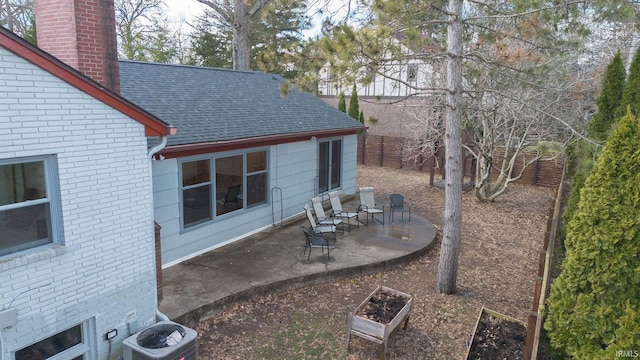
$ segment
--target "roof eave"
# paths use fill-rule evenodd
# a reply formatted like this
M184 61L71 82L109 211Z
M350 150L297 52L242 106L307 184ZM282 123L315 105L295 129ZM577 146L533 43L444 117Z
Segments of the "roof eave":
M167 146L158 153L166 158L174 158L190 156L216 152L228 151L256 147L267 146L309 140L313 138L323 138L336 136L353 135L367 128L363 126L361 127L303 132L298 133L280 134L238 139L203 143L181 145Z

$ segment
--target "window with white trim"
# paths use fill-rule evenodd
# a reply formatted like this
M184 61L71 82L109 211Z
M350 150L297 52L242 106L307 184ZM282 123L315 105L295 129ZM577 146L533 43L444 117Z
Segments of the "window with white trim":
M48 244L56 243L56 213L57 203L55 193L57 177L55 169L55 162L53 156L0 160L0 256L6 255Z
M15 352L15 360L38 360L42 359L57 360L69 359L74 360L81 360L88 359L91 351L88 340L89 336L90 326L89 322L85 322L77 325L30 345Z
M267 181L268 177L267 150L260 151L248 151L225 156L219 155L184 161L181 164L182 224L184 229L211 221L215 217L267 203Z

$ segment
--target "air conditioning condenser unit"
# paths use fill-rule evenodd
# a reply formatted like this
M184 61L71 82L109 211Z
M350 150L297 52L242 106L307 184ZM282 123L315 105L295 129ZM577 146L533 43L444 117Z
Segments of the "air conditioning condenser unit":
M197 360L197 332L194 330L170 321L161 321L127 338L123 342L123 354L124 360Z

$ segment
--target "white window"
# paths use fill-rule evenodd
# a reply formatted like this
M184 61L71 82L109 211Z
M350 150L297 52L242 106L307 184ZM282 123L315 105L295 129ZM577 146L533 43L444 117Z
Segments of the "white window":
M62 360L86 360L90 358L91 349L90 345L91 330L93 330L92 321L88 321L77 325L46 338L19 350L15 352L15 360L33 360L37 359Z
M57 207L55 179L57 179L54 157L53 156L20 159L0 160L0 257L17 252L57 242L58 240L56 235L58 226L56 222Z

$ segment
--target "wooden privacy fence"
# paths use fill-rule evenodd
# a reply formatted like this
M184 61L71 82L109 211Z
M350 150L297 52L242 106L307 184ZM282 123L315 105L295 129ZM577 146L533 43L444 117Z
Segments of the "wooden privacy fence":
M404 147L410 141L406 138L374 135L358 135L358 151L357 158L358 164L396 168L400 168L428 172L432 178L434 173L444 175L444 149L442 148L433 156L422 156L417 153L403 155ZM561 180L564 166L563 161L543 160L538 160L524 171L522 178L517 181L518 184L535 185L549 187L557 187ZM464 176L474 175L476 163L474 158L469 154L464 155ZM514 169L514 173L519 173L523 165L519 160ZM534 154L525 154L525 160L533 159ZM496 157L502 156L499 151Z
M551 282L551 268L554 252L554 247L559 231L562 212L561 208L563 196L564 184L564 172L563 170L549 213L543 248L539 254L539 260L537 276L535 284L534 297L531 311L528 317L524 360L537 359L543 322L543 310L547 295L548 295Z

